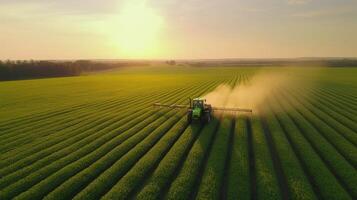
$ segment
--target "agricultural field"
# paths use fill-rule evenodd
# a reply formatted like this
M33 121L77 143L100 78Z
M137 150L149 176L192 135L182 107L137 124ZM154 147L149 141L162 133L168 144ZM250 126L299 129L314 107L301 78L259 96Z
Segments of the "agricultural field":
M238 67L173 67L135 67L75 77L0 82L0 199L203 199L357 199L357 68L317 68L297 69ZM211 95L216 95L212 106L248 107L253 109L253 114L217 112L211 122L204 124L199 123L187 124L186 109L153 108L152 104L156 102L171 104L188 104L188 97L207 97L209 104Z

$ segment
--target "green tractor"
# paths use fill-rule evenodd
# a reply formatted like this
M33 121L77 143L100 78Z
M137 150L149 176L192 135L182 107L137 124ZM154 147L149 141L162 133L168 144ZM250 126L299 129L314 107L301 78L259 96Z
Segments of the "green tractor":
M206 99L200 98L194 98L192 101L190 97L189 102L190 102L190 106L188 109L187 115L187 119L188 123L192 123L193 120L198 121L202 123L206 123L210 122L211 118L212 111L212 107L210 104L206 104Z
M187 109L187 120L189 124L195 121L201 122L202 124L210 122L212 117L213 111L231 112L235 113L236 112L250 112L251 114L252 110L250 109L233 108L217 107L213 107L209 104L206 103L206 99L202 98L195 98L193 99L189 98L189 105L168 104L156 103L153 104L154 107L165 107L175 109Z

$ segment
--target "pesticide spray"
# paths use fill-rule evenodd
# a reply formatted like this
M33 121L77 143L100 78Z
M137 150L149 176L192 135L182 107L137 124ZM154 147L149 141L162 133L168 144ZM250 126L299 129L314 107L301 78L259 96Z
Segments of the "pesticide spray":
M283 90L288 90L293 91L297 89L304 89L304 91L308 91L313 87L312 78L301 78L301 75L306 74L306 70L291 68L280 68L279 71L275 70L263 70L253 75L247 83L239 83L233 88L227 84L223 84L217 87L216 89L204 96L212 106L223 107L242 107L252 109L254 114L259 115L259 112L269 99ZM301 97L300 101L304 101L307 94L304 94L305 97Z

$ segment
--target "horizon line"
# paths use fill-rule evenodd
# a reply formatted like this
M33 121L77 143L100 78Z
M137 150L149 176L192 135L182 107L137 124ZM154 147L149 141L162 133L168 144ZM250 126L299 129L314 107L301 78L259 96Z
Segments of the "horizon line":
M99 61L166 61L170 60L183 61L203 61L201 60L210 61L231 60L285 60L289 60L310 59L357 59L357 57L349 56L330 56L326 57L312 56L306 56L302 57L238 57L216 58L151 58L98 58L77 58L69 59L71 58L57 59L4 59L0 59L0 61L31 61L29 60L38 61L76 61L80 60Z

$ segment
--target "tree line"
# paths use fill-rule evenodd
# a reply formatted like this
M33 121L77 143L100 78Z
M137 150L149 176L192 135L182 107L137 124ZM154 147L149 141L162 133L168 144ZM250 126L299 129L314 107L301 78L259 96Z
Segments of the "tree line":
M0 61L0 80L13 80L26 79L41 78L52 77L73 76L77 76L84 72L96 71L117 68L126 65L119 63L107 63L95 62L86 60L70 61L33 61L35 60L13 61L9 60L5 61Z
M257 66L263 67L267 66L268 67L274 66L279 67L291 66L302 67L357 67L357 59L353 58L334 58L326 59L320 58L322 59L245 59L239 60L231 59L213 60L209 60L187 61L183 63L194 67L201 67L214 66L212 67L221 66L235 66L240 67L238 66L251 67L259 67Z

